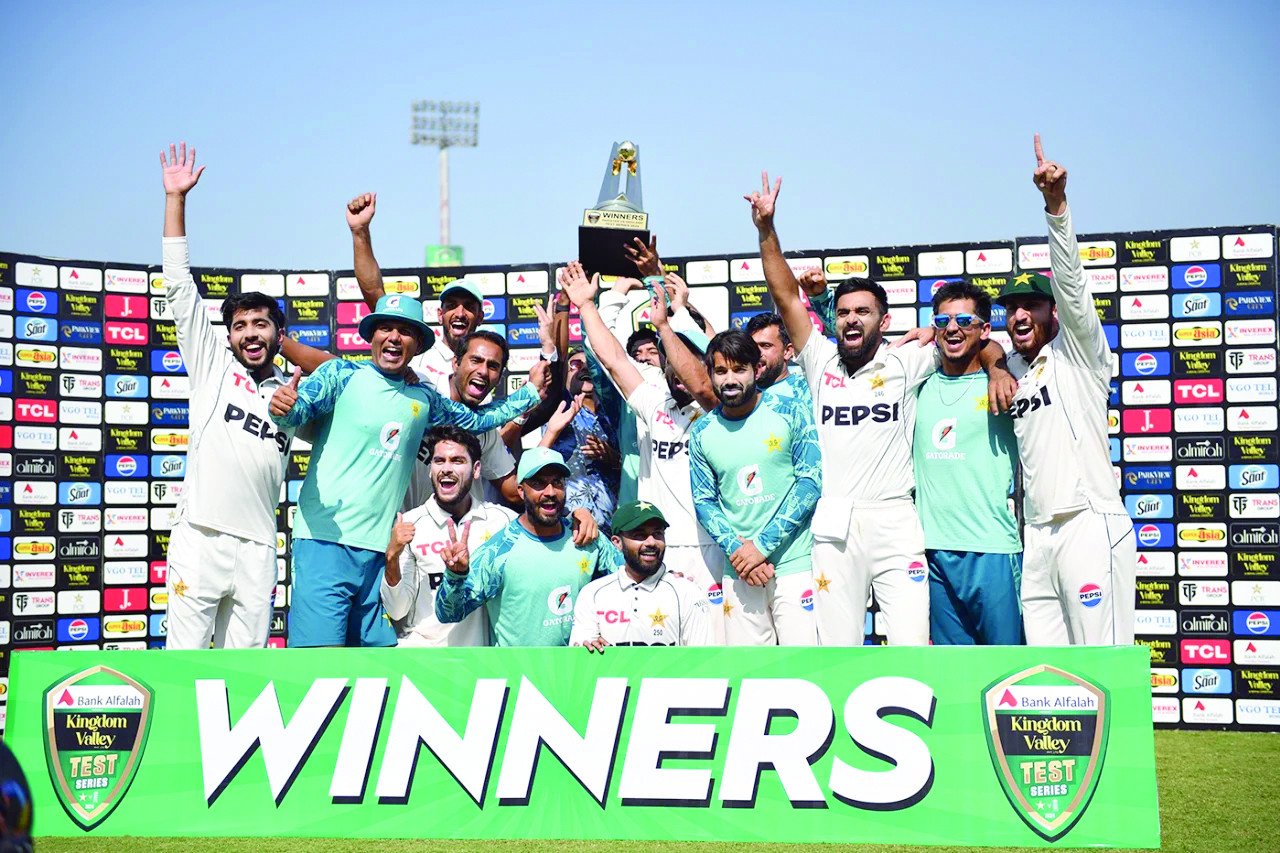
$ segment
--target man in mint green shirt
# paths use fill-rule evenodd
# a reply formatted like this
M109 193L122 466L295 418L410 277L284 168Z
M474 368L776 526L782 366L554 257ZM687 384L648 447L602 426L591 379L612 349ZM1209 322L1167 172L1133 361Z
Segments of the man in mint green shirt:
M705 361L720 405L694 423L689 441L691 487L698 521L727 555L730 571L725 572L724 607L726 645L813 645L817 642L811 562L812 536L808 525L821 491L821 459L811 409L797 399L762 393L755 383L762 366L759 348L747 333L737 330L718 334L707 347Z
M467 547L467 529L456 536L451 530L450 543L441 554L447 569L435 599L435 614L442 623L457 623L482 605L489 616L492 646L567 646L572 631L574 606L578 594L591 580L615 572L622 561L621 554L605 536L581 546L574 543L570 524L564 514L568 468L558 451L536 446L523 454L516 473L525 511L471 554Z
M1008 500L1018 458L1012 417L989 414L986 377L977 355L989 336L991 300L986 292L967 282L955 282L940 288L932 299L937 340L942 357L940 369L924 382L918 393L913 453L917 484L916 503L924 533L930 585L930 628L933 644L1022 645L1023 641L1020 590L1022 548L1018 525Z
M408 361L434 339L434 331L423 321L421 303L405 295L383 295L374 312L361 320L360 335L371 342L372 362L360 365L336 358L325 362L300 384L297 369L290 384L275 391L269 410L277 426L292 428L314 422L315 436L308 472L300 492L293 533L293 586L289 618L289 646L395 646L396 635L380 603L380 582L392 526L412 475L423 434L432 426L448 423L479 434L509 422L540 399L532 382L501 403L474 409L443 396L430 386L405 382Z

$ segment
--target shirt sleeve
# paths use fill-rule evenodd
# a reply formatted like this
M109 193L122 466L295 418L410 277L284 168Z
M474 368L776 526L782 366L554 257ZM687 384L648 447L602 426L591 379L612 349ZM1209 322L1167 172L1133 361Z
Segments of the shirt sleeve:
M163 261L162 272L165 288L164 294L176 327L178 344L187 372L195 384L201 384L222 368L225 358L230 358L225 338L219 336L205 313L201 298L190 269L187 237L164 237L163 242Z
M619 549L613 544L609 538L602 535L596 539L594 544L597 552L597 560L593 574L593 578L608 576L617 572L625 560Z
M495 537L472 553L468 574L460 575L446 568L441 585L437 591L434 606L436 617L442 623L457 623L486 602L498 596L503 588L505 555L507 549L499 546L506 536Z
M688 449L690 461L690 482L696 517L699 523L728 556L740 546L738 534L730 523L721 506L717 481L702 449L702 430L696 430L691 436Z
M913 392L939 368L941 363L941 350L932 343L921 345L910 342L889 351L897 355L903 367L906 391Z
M574 617L569 640L569 646L581 645L586 642L594 640L601 635L594 602L594 585L589 585L581 590L574 605Z
M835 332L834 305L834 289L828 288L820 294L809 298L810 308L818 317L823 327L823 335L828 338L834 338Z
M499 435L497 431L492 430L481 436L482 452L481 460L482 466L482 477L487 480L499 480L504 478L515 470L516 464L514 459Z
M279 427L294 428L332 412L343 389L360 367L343 359L331 359L322 364L318 369L300 382L297 391L297 399L294 406L288 414L281 418L271 413L272 421Z
M1051 283L1055 298L1060 329L1066 352L1076 361L1094 370L1104 370L1110 375L1110 353L1092 297L1088 290L1086 276L1072 222L1069 208L1060 217L1046 213L1049 230L1049 244L1052 275Z
M394 586L388 585L384 573L381 585L381 596L384 608L392 620L403 620L409 613L417 594L418 580L416 560L412 550L414 544L410 543L402 551L399 557L400 581Z
M792 402L777 399L777 409L790 423L792 435L791 445L792 461L796 479L772 516L754 540L759 552L769 556L802 525L809 521L822 491L821 457L816 429L811 412Z
M473 433L481 434L506 424L538 402L540 398L532 383L526 382L518 391L504 400L474 409L445 397L428 385L417 386L428 396L430 414L428 428L444 424L451 424Z
M639 419L646 424L652 421L657 412L665 405L667 397L658 387L651 385L646 382L641 382L626 400L627 404Z
M806 342L805 346L797 354L797 360L809 385L811 393L815 393L821 386L824 370L837 350L836 343L818 334L811 334Z

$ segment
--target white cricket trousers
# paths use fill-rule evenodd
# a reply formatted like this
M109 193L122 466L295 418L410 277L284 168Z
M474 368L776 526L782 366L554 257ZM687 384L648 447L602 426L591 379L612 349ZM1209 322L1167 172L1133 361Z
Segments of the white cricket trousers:
M817 630L822 646L859 646L864 644L868 597L873 592L881 611L888 645L927 645L929 641L929 588L923 533L913 501L907 500L854 505L846 542L819 538L815 532L812 569L816 595Z
M724 574L724 621L726 644L730 646L812 646L818 644L814 610L813 574L807 570L771 579L765 586L750 586L729 569Z
M1027 645L1131 645L1134 641L1136 546L1133 523L1128 515L1101 513L1088 508L1041 524L1026 524L1021 598Z
M180 521L171 529L166 584L168 595L167 635L166 648L178 650L208 649L211 642L215 648L265 648L268 639L277 574L276 552L274 547Z
M674 571L693 581L707 596L710 607L707 612L712 628L714 645L725 645L724 593L723 586L725 556L717 545L711 543L699 545L673 545L667 547L663 561L668 571Z

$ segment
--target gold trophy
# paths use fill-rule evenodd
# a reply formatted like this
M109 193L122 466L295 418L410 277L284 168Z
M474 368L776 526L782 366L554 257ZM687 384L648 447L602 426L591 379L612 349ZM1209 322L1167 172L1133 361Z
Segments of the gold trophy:
M651 238L647 227L648 215L642 211L642 194L637 145L630 141L614 142L595 208L586 210L579 231L579 259L589 273L634 277L639 274L636 267L623 249L637 236L647 244Z

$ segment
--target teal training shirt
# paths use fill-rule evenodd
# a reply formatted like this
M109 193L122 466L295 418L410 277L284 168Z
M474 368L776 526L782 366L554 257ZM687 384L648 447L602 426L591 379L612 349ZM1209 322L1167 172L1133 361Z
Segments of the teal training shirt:
M1017 448L1012 417L1006 414L993 416L988 412L987 375L981 371L956 377L937 372L924 382L918 393L913 451L916 480L916 503L928 549L1000 554L1019 553L1022 549L1017 521L1009 507L1008 499L1017 462Z
M508 422L538 400L537 392L528 384L502 402L474 409L446 398L425 384L407 385L401 378L384 374L371 364L359 364L332 358L299 384L297 403L285 418L272 418L280 426L295 427L314 420L316 429L309 467L300 492L293 537L328 541L352 547L382 552L388 544L396 513L400 508L417 460L417 451L426 430L438 424L454 424L477 435Z
M809 570L812 539L809 522L821 492L821 460L811 409L797 399L764 392L753 412L740 419L727 418L720 407L694 423L689 442L691 484L697 520L728 556L739 547L739 536L752 541L774 566L778 576Z
M622 561L621 554L604 535L585 547L575 547L567 518L561 535L544 539L533 534L516 518L471 554L469 572L463 576L447 570L435 600L435 613L442 623L458 622L482 604L489 618L491 643L496 646L567 646L573 623L573 610L577 595L592 579L612 573Z

